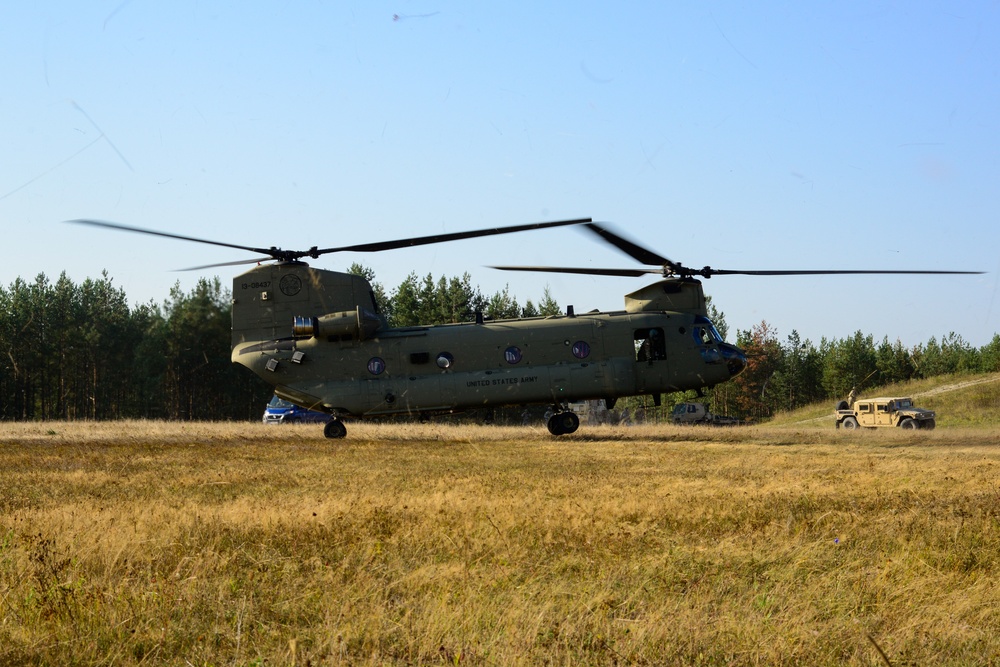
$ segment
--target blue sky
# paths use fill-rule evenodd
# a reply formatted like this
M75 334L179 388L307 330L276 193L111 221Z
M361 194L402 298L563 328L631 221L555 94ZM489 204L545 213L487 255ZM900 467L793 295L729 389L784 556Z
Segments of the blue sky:
M983 277L716 277L705 284L732 331L768 321L783 340L793 329L814 342L863 332L911 346L954 331L979 347L1000 331L1000 230L1000 4L981 2L633 2L471 3L449 2L244 2L113 0L109 2L8 3L0 12L0 49L5 85L0 88L0 216L7 242L0 283L65 272L77 282L106 270L134 302L162 301L177 280L186 291L201 276L232 278L238 268L179 274L173 269L246 258L240 251L65 225L64 219L94 218L251 246L326 247L493 226L582 217L603 221L677 262L731 269L963 269L988 271ZM468 272L485 293L508 287L521 300L538 300L546 284L559 302L581 311L621 309L623 296L648 280L496 272L489 263L632 268L634 261L579 230L561 229L374 254L331 255L312 264L336 270L361 261L390 291L410 273L453 276Z

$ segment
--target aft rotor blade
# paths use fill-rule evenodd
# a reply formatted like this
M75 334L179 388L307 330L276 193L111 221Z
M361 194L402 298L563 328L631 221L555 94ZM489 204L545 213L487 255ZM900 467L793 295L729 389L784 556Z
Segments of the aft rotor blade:
M273 249L263 249L187 236L116 223L105 221L86 219L76 219L65 222L76 224L80 224L117 230L163 237L243 250L270 255Z
M560 273L605 276L630 277L640 277L650 274L660 274L662 270L656 269L621 269L599 268L545 267L543 266L491 266L487 268L509 271L518 271L539 272Z
M322 249L316 250L316 255L340 252L373 252L474 238L571 225L583 224L591 222L590 218L580 219L535 223L462 232L449 233L372 243Z
M585 226L609 243L644 265L673 267L674 263L668 259L621 236L595 223L589 223Z

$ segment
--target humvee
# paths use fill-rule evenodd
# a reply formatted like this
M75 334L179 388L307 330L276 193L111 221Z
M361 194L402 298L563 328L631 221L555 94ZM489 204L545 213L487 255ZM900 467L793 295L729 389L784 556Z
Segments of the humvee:
M883 397L857 400L851 406L846 400L838 403L836 411L836 427L853 430L858 428L897 427L907 429L933 429L935 425L935 412L914 406L910 397Z

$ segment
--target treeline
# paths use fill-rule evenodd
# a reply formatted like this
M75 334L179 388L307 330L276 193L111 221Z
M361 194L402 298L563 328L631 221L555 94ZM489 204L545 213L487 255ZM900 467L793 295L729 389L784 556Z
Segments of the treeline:
M977 349L954 332L907 349L899 340L891 341L886 337L879 341L859 331L844 339L822 339L817 346L793 331L782 341L775 329L764 321L748 330L737 332L736 344L746 352L748 359L747 369L733 381L712 389L711 398L714 410L743 418L761 419L817 401L846 398L853 387L865 394L875 387L904 381L950 374L994 372L1000 371L1000 335L995 335L989 344Z
M230 362L231 293L217 279L203 279L187 294L176 285L162 304L150 303L130 307L124 291L107 274L75 284L63 274L54 283L42 273L32 283L19 279L0 291L0 420L149 418L227 420L258 419L272 389L246 369ZM845 397L853 386L862 391L889 383L944 374L1000 371L1000 334L982 348L973 347L954 332L908 349L900 341L878 340L859 331L845 339L802 340L794 330L783 341L768 323L762 322L746 331L737 331L735 342L748 354L748 368L733 381L716 387L709 393L714 411L757 420L816 401ZM349 270L370 280L391 327L469 321L478 312L491 319L559 314L561 310L546 288L539 302L520 303L507 289L485 296L467 274L450 278L411 274L389 294L376 280L371 270L355 263ZM709 304L710 315L725 337L727 327L724 315ZM652 408L649 397L634 397L617 406ZM683 396L666 396L661 414Z
M200 281L188 294L175 287L162 305L153 303L130 307L123 289L115 287L106 273L99 279L88 279L77 285L63 274L54 283L42 273L32 283L18 279L0 294L0 420L156 418L175 419L244 419L259 416L270 392L262 381L230 363L231 298L218 279Z
M488 296L484 295L478 287L473 285L470 274L465 273L460 277L447 278L442 276L436 280L431 273L421 278L412 271L391 294L387 294L384 288L376 279L372 270L359 264L353 264L347 272L366 277L372 285L377 299L389 325L395 327L461 322L473 319L476 313L482 313L485 319L509 319L513 318L556 315L560 313L560 307L552 297L547 286L543 290L542 298L537 305L529 299L522 306L507 288Z
M0 287L0 420L85 419L100 420L126 418L198 420L259 419L272 388L243 367L230 363L231 294L218 279L203 279L187 294L176 285L162 304L152 303L130 306L126 295L106 273L77 285L64 274L53 282L42 273L32 283L19 278L7 288ZM468 275L449 279L411 274L388 296L369 269L356 264L349 271L370 278L390 326L401 326L470 320L477 311L495 319L559 313L559 308L546 289L538 306L530 300L521 305L507 289L485 296Z

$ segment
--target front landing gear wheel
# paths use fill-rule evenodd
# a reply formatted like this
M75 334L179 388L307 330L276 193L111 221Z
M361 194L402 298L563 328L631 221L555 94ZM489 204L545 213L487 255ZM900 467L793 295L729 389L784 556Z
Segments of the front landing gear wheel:
M326 438L335 439L341 439L347 436L347 428L340 419L333 419L326 423L324 430L324 434Z
M576 431L579 426L579 419L576 414L570 411L556 413L551 416L546 424L551 434L556 435L570 434Z

